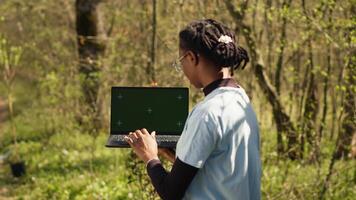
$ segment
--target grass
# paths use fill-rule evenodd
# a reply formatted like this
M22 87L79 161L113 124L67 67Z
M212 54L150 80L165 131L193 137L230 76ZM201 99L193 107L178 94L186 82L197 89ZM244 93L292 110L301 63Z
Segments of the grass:
M275 151L275 141L276 136L275 132L263 131L261 132L262 146L262 158L261 156L263 173L262 180L262 193L263 199L286 199L290 200L295 199L307 199L319 199L321 189L324 183L325 178L329 171L329 167L331 159L331 155L334 148L334 141L323 140L322 143L320 164L316 163L311 163L305 160L298 161L294 161L279 159ZM356 195L356 160L341 160L336 162L328 187L327 193L325 194L324 199L333 199L352 200Z
M125 171L125 162L128 152L127 150L113 149L108 149L104 147L106 137L103 135L97 138L96 149L93 160L91 153L92 138L87 135L75 134L77 135L58 135L52 136L48 144L44 145L39 141L20 142L20 149L21 157L25 160L27 168L27 174L24 178L18 179L12 178L9 166L1 166L0 187L6 187L9 192L6 196L22 199L128 199L133 194L130 194L126 179L127 175Z
M22 95L21 103L16 105L20 113L15 117L19 141L19 152L27 167L27 173L25 177L18 179L13 178L8 164L0 164L0 199L111 199L155 199L150 192L153 188L148 184L143 164L132 159L130 149L109 149L104 146L108 135L104 133L99 135L94 145L92 136L80 132L80 127L73 126L72 119L60 114L52 113L51 115L58 122L52 127L44 126L54 120L46 118L47 114L41 114L45 108L38 106L29 106L27 102L31 100L31 95ZM261 186L263 199L284 199L289 200L298 199L317 199L327 174L331 156L334 146L334 141L323 140L321 146L321 165L308 163L304 161L292 161L279 159L275 151L276 134L274 130L264 129L261 133L261 157L263 173ZM336 162L324 199L352 200L356 195L356 160L341 160ZM8 121L0 128L0 155L12 148ZM17 94L21 96L21 92L26 90L19 87ZM93 146L95 146L94 154L92 154ZM49 109L48 113L53 112Z
M139 199L142 192L136 184L130 184L125 162L129 161L130 150L124 149L109 149L104 147L106 140L106 134L100 134L95 143L95 153L93 159L90 152L92 148L93 138L88 135L77 133L64 133L51 136L46 144L38 140L28 140L20 142L20 156L26 161L27 175L22 179L13 179L8 165L0 166L0 188L4 188L8 191L5 195L9 197L16 197L16 199ZM320 166L305 163L286 160L278 160L274 153L269 151L270 147L266 141L263 146L264 153L262 159L263 170L262 185L262 193L263 199L317 199L325 177L328 172L329 158L325 157ZM355 175L355 160L337 161L325 199L352 199L356 196Z

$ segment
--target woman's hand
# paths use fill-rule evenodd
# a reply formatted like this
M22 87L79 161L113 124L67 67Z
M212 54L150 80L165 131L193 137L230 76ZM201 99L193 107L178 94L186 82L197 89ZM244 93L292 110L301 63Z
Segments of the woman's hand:
M158 159L158 149L156 140L155 135L155 131L154 131L150 134L145 128L140 130L136 130L135 132L130 132L128 136L125 136L125 141L128 142L138 157L144 161L146 164L149 160L154 159Z
M167 148L159 148L158 151L160 155L161 155L168 160L173 163L174 163L175 159L175 154L174 150Z

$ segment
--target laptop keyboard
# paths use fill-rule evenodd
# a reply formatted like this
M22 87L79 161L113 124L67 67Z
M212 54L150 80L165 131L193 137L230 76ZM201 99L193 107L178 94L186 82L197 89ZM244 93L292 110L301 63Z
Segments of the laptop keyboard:
M159 141L177 141L179 138L179 136L173 135L158 135L160 136L156 136L156 140ZM112 135L109 137L113 140L120 141L125 141L124 139L125 135Z
M180 136L178 135L157 135L156 138L158 145L158 146L163 147L170 147L175 146ZM125 135L110 135L110 137L107 146L118 146L116 145L123 146L129 146L127 142L124 139Z

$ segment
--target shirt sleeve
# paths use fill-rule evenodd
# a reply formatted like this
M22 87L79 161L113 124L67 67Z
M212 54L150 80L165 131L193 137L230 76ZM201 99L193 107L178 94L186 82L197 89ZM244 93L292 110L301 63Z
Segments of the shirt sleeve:
M215 149L220 137L218 125L212 116L208 114L197 113L190 118L188 120L186 129L183 132L179 141L177 145L177 156L181 161L197 168L202 168L204 164L214 149Z
M174 162L172 169L170 173L166 172L159 160L155 159L150 161L147 166L147 171L153 185L160 197L165 200L167 199L172 200L178 199L182 199L184 195L186 190L192 181L194 177L198 170L198 169L183 162L178 159Z

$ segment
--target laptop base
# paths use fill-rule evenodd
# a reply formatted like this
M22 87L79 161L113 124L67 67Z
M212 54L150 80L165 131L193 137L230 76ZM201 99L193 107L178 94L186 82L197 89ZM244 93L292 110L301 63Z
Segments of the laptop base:
M178 135L157 135L156 138L156 142L157 140L158 147L169 148L175 148L178 140L180 136ZM130 147L128 143L124 140L124 136L126 135L110 135L106 144L106 147L113 148L128 148Z

